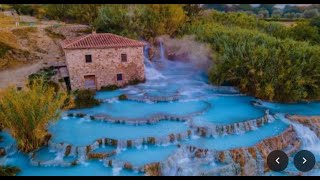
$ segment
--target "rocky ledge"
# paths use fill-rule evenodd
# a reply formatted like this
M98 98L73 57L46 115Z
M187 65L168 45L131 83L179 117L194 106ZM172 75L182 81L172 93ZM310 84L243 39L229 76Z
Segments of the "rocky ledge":
M260 118L255 119L242 122L232 123L234 124L218 125L214 125L198 126L194 123L192 121L190 124L191 128L195 129L197 134L204 137L208 137L212 136L230 134L238 134L244 132L250 131L260 127L274 120L268 116L271 116L267 114L266 115Z
M234 149L223 151L213 152L209 150L205 149L199 149L195 147L190 147L190 151L194 152L195 157L200 158L205 157L209 153L214 153L218 161L222 163L233 163L240 164L241 170L240 175L259 175L269 170L266 160L269 153L275 150L283 150L289 155L297 151L300 147L300 142L298 137L292 126L289 126L284 132L277 136L265 139L255 145L251 147Z
M184 147L189 154L189 158L198 161L209 162L207 159L214 159L209 161L223 164L236 165L233 167L240 167L238 168L233 168L235 172L228 172L229 174L236 175L263 175L264 172L269 171L266 161L268 155L271 151L276 150L281 150L285 151L289 156L300 149L300 142L298 137L292 126L289 126L284 132L276 136L265 139L251 147L238 148L234 149L219 151L211 150L207 149L203 149L193 146L188 146ZM216 172L216 176L222 172L212 171L211 174ZM164 173L159 175L165 175ZM152 174L153 172L149 172Z
M80 113L75 113L71 112L67 113L67 116L72 117L86 118L90 118L92 120L99 120L108 122L113 123L124 123L136 125L145 124L153 124L158 122L162 120L182 121L188 121L194 116L200 115L204 113L209 110L212 106L210 103L204 101L206 105L206 107L199 111L191 113L187 115L183 116L165 114L159 113L160 114L155 114L149 117L143 118L121 118L113 117L107 114L98 114L89 116L88 114Z
M174 143L179 141L189 139L192 134L192 130L187 130L187 131L179 133L166 135L161 137L148 137L129 140L120 140L109 138L102 138L97 140L90 145L84 146L83 147L73 146L69 144L63 143L59 143L49 142L49 147L53 150L61 153L65 156L75 156L79 158L92 159L103 159L111 156L115 154L115 152L103 153L94 153L93 151L98 148L104 146L102 145L116 147L121 149L135 147L143 145L150 145L161 144L159 145Z

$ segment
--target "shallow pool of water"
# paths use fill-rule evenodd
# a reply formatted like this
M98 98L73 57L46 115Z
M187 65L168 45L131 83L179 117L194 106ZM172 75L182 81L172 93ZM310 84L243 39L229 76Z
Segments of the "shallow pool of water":
M194 121L197 125L216 124L230 124L238 122L245 121L262 117L265 115L264 111L252 105L253 98L246 96L221 96L208 100L208 101L212 106L209 111L205 112L203 115L195 117L195 121Z
M306 115L320 115L320 102L316 102L304 103L305 102L288 104L274 103L262 101L258 101L259 106L263 108L270 109L271 112L274 113L285 113L289 114Z
M77 146L83 146L92 144L96 140L102 138L108 138L122 140L132 140L140 138L155 137L159 137L166 136L172 133L179 133L186 132L188 128L187 124L183 122L172 121L168 121L164 120L159 122L155 124L139 125L121 124L116 124L100 121L93 121L88 119L72 117L73 118L63 119L54 124L50 125L50 132L53 134L52 141L58 143L63 142Z
M9 165L14 165L19 167L23 170L17 175L22 176L111 176L115 175L128 176L138 176L142 175L141 173L137 173L132 171L122 170L119 173L114 171L113 169L109 167L104 167L103 162L95 161L87 161L86 163L78 165L71 167L44 167L34 166L30 165L28 156L18 153L13 156L8 158L6 164Z
M105 114L115 118L131 119L136 118L147 118L157 114L162 114L180 116L186 116L194 114L192 113L200 112L206 109L208 105L202 101L178 102L179 101L170 102L148 103L133 101L128 100L124 101L118 101L110 103L108 102L104 103L97 107L79 110L75 110L74 112L80 112L92 115L101 114Z
M113 159L124 162L128 162L132 164L133 166L138 167L151 163L161 162L167 159L178 147L174 145L169 145L171 146L142 146L138 148L134 148L128 149L118 154L111 159Z

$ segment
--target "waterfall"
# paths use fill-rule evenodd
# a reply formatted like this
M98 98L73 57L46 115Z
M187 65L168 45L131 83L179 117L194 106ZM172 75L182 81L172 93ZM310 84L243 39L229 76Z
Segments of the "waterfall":
M144 65L145 69L146 77L147 80L151 80L166 79L165 76L161 75L163 74L159 72L154 65L150 60L148 57L148 49L150 48L146 47L144 50Z
M301 139L303 148L312 152L315 154L320 155L320 140L314 132L307 127L301 124L293 122L286 118L284 114L276 114L276 117L280 118L282 121L293 126L299 137Z
M165 54L165 50L163 44L163 42L160 42L160 59L162 60L166 60Z

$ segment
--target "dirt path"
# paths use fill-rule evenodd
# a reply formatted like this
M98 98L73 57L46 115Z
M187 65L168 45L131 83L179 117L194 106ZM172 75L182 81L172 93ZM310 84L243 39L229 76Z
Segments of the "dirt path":
M42 62L39 62L32 64L21 67L16 69L0 71L0 88L4 88L10 85L15 85L21 87L23 87L28 76L33 73L38 71L42 66L43 68L43 64Z
M28 44L22 43L26 40L20 40L20 43L24 49L34 53L39 57L39 60L34 61L30 62L26 65L21 66L14 69L11 69L0 71L0 88L4 88L10 85L24 86L25 83L29 75L35 73L41 69L41 68L49 65L53 62L64 61L64 57L58 41L49 37L44 29L50 25L38 25L37 28L37 32L32 34L32 46L28 46ZM42 51L40 51L34 48L36 47ZM12 30L17 28L11 28ZM25 28L23 27L17 27L20 28Z

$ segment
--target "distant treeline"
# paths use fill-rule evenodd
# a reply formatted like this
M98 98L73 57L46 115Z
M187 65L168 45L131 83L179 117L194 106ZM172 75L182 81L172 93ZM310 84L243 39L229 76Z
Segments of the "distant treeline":
M286 5L282 8L277 7L276 4L261 4L258 6L252 6L249 4L205 4L204 3L203 8L208 9L214 9L218 11L227 12L246 12L244 13L255 15L260 18L271 18L275 19L284 18L293 19L308 18L312 18L318 16L320 11L320 6L319 4L315 4L307 6L302 6Z

